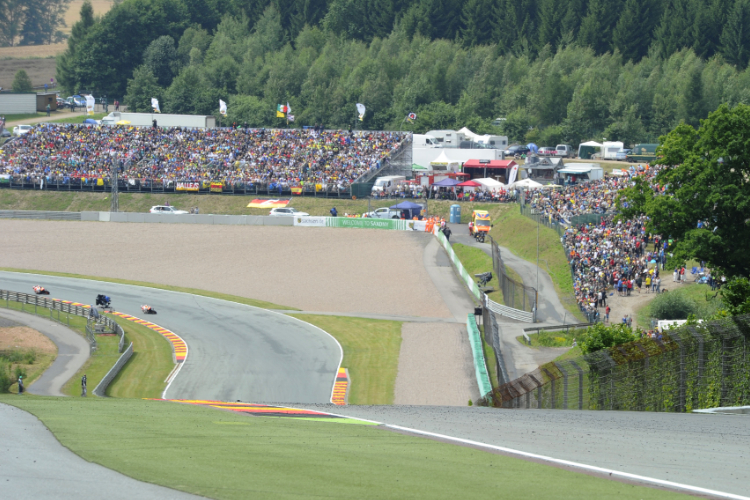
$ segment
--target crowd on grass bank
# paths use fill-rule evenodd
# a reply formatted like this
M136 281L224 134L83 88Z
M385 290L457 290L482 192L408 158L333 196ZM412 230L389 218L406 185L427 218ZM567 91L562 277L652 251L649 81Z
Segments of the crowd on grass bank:
M610 309L607 298L615 294L626 297L636 293L660 293L665 290L662 275L665 268L669 242L659 235L649 233L646 228L648 217L642 216L629 220L616 220L613 210L619 191L631 185L631 175L618 178L612 178L569 186L557 191L542 191L526 193L526 203L553 221L566 225L561 241L570 264L576 301L578 306L590 322L609 321ZM574 225L568 224L573 217L591 213L603 215L598 223ZM632 174L645 176L652 185L659 168L648 167ZM632 318L624 317L623 321L630 326Z
M239 128L229 129L193 129L120 126L116 127L96 127L68 124L44 124L6 144L0 162L0 173L32 181L87 183L97 179L109 179L113 162L122 161L126 165L119 177L125 179L144 179L159 180L165 183L180 181L217 181L234 184L273 184L285 188L316 184L333 184L345 188L366 172L383 166L389 155L407 137L407 133L333 130L288 130Z

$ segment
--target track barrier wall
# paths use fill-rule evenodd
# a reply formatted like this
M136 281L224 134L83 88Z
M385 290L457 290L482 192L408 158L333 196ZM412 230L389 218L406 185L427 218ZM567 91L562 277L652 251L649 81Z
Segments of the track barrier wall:
M93 394L99 397L106 397L106 389L129 360L133 353L133 343L131 342L127 349L121 354L117 361L99 383L93 391Z
M467 321L467 330L471 347L475 370L480 396L483 397L492 392L492 386L489 377L485 359L482 341L478 327L475 318L473 314L468 314Z

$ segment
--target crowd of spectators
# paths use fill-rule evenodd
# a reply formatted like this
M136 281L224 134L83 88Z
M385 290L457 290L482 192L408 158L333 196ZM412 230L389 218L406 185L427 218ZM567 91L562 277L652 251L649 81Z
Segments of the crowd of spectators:
M219 181L227 183L272 184L286 188L302 186L306 183L329 184L346 187L368 170L380 168L407 135L407 133L333 130L267 129L194 129L121 126L115 127L98 127L48 124L36 127L28 133L6 144L0 162L0 174L8 174L32 181L43 179L48 182L68 182L72 179L109 179L113 162L122 161L126 166L120 175L124 179L143 179L160 180L165 183L176 181Z
M541 190L525 193L526 201L535 211L566 227L561 239L565 251L570 263L577 305L590 321L604 320L609 314L599 310L607 308L608 293L616 293L621 296L628 296L634 293L658 293L662 291L660 271L664 270L668 244L658 235L649 234L646 229L647 218L643 216L628 221L616 220L613 211L618 192L631 184L631 175L618 178L609 178L554 190ZM575 224L573 217L592 213L602 215L598 223ZM652 181L657 169L650 168L632 175L646 175Z

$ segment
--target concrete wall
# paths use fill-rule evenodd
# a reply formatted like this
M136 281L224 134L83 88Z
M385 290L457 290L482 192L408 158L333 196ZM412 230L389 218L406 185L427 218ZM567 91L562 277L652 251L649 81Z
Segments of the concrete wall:
M100 382L93 390L93 394L99 397L106 397L106 390L108 386L129 360L133 353L133 342L129 346L114 365Z
M282 217L239 215L205 215L181 214L177 215L122 212L113 213L107 212L81 212L81 220L86 221L115 222L146 223L185 224L206 224L239 225L284 226L293 226L293 217Z
M37 93L0 93L0 115L17 114L33 114L37 112Z

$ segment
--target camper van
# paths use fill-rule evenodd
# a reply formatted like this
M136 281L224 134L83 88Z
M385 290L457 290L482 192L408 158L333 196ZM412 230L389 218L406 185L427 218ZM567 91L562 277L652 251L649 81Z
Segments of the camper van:
M390 193L394 192L397 186L402 183L406 182L406 178L403 176L385 176L377 178L372 188L372 193Z
M604 142L601 149L602 151L602 158L606 160L617 160L617 154L620 150L624 148L623 142L614 141L616 142Z
M427 132L425 135L432 137L437 143L439 147L448 148L458 148L461 142L472 140L466 134L452 130L433 130Z
M592 163L568 163L562 168L556 171L561 185L573 185L594 180L600 180L604 178L603 170L598 164Z
M420 148L431 148L440 147L436 138L432 136L428 135L418 134L413 134L413 147Z

